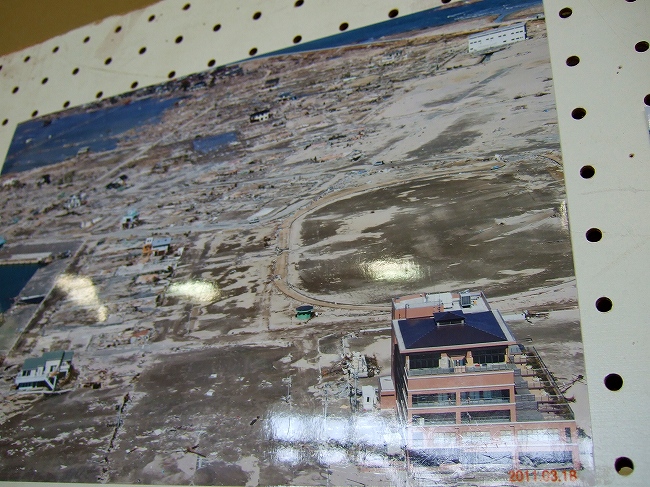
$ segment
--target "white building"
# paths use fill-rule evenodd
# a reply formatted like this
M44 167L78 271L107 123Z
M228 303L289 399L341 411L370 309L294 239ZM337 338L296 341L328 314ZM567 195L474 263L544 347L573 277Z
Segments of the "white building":
M65 351L60 350L56 351L48 352L37 358L30 358L25 360L20 374L16 377L14 382L18 389L29 389L45 387L51 391L55 389L58 378L69 373L73 356L73 351Z
M469 53L478 52L490 50L516 42L521 41L526 39L526 23L517 23L511 25L491 30L470 35L469 38Z
M375 389L373 386L365 385L362 388L362 404L364 410L373 410L377 402L377 397Z

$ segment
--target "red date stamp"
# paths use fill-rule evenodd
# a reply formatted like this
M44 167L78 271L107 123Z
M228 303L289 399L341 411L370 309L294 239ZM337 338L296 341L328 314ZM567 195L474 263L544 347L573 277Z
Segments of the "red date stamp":
M573 482L578 480L577 470L561 470L549 469L540 471L534 470L510 470L508 473L510 482Z

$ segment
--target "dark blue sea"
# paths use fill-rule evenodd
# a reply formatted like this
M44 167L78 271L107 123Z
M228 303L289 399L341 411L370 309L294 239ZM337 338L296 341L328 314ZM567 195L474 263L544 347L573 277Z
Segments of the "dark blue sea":
M304 43L261 56L259 57L281 54L337 47L353 44L369 42L388 36L449 24L460 21L491 15L500 16L497 20L515 12L535 6L542 6L542 0L481 0L481 1L463 5L455 5L448 8L435 8L409 15L399 17L369 26L356 29L351 25L350 30L328 37Z
M129 104L113 106L84 113L60 114L47 117L52 122L48 124L42 119L31 120L18 125L14 135L1 174L21 172L63 161L77 154L80 149L87 147L94 152L110 150L115 148L125 132L133 128L158 122L163 112L174 104L178 98L165 98L149 97L133 101Z
M16 297L38 269L40 266L37 264L27 264L23 265L0 265L0 312L6 311L12 305L12 298Z

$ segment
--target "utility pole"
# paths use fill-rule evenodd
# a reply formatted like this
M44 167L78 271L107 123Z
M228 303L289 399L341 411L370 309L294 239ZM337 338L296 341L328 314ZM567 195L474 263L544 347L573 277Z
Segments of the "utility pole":
M358 389L358 367L354 372L354 380L355 378L354 387L354 392L353 390L354 396L354 412L358 412L358 397L357 393Z
M289 376L288 379L287 384L288 388L287 401L290 407L291 405L291 376Z

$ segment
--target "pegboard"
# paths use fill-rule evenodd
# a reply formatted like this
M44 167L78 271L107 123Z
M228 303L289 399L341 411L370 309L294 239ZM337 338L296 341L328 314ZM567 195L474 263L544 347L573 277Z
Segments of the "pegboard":
M599 485L644 485L648 477L648 425L643 419L648 398L647 378L640 367L648 344L647 317L640 297L648 294L647 264L649 220L644 216L650 202L647 190L650 155L647 109L650 98L650 55L648 51L650 3L638 0L573 2L544 0L565 172L572 241L591 405L595 463ZM618 471L631 464L634 468L631 476L619 476Z
M644 0L594 0L587 2L544 0L561 138L589 390L598 485L645 485L649 450L646 442L650 427L645 420L648 395L644 358L649 344L644 297L650 294L647 268L649 221L644 212L650 204L647 187L650 156L648 115L650 103L650 33L646 20L650 18L650 3ZM223 65L288 48L461 0L401 1L374 0L317 2L309 0L229 2L165 0L151 7L69 32L36 46L0 58L0 156L5 157L16 126L25 120ZM624 476L629 465L633 462L633 474Z

